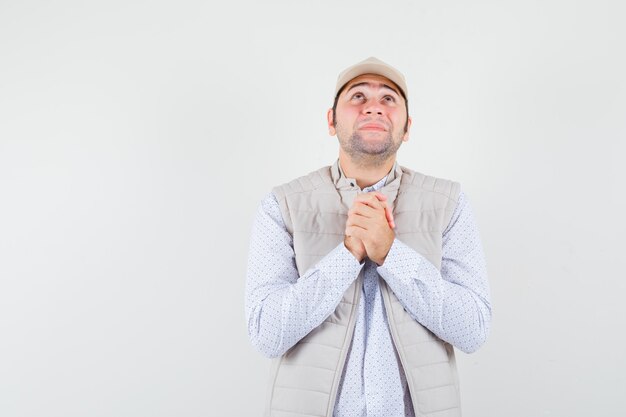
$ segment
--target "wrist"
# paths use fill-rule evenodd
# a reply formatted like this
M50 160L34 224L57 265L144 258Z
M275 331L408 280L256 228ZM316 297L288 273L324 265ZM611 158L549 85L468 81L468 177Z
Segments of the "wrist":
M362 264L363 263L365 258L366 258L365 254L359 254L351 251L352 254L358 262Z
M378 266L382 266L383 265L386 258L386 255L381 258L373 259L369 258Z
M384 253L380 256L374 259L370 258L373 261L378 265L376 266L382 266L384 263L393 245L395 239L390 242L390 243L387 247Z
M345 239L344 241L344 246L348 251L359 263L363 263L364 257L365 259L365 254L361 254L357 251L352 249L351 247L346 244Z
M377 266L379 267L383 265L385 260L384 257L382 260L378 261L374 261Z

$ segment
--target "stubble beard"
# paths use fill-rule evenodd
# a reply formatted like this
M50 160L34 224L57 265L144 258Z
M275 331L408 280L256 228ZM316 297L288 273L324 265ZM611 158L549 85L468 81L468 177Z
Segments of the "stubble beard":
M389 130L383 140L372 142L365 140L360 132L354 131L347 139L344 134L340 133L343 129L337 122L337 137L342 149L351 159L353 163L362 166L368 166L373 167L383 165L391 157L395 155L402 142L401 137L394 139L392 134Z

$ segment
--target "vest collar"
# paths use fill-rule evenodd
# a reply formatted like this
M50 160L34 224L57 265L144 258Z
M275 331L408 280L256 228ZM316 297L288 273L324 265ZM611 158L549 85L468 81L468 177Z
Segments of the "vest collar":
M339 160L338 158L331 167L331 177L336 189L340 191L358 190L355 179L347 178L345 175L339 164ZM384 186L379 190L381 192L389 197L391 196L395 197L401 181L402 171L396 160L393 166L388 174Z
M402 169L397 160L387 175L387 179L384 186L379 191L387 196L387 201L392 204L396 198L402 177ZM358 191L358 187L355 180L351 178L347 178L339 165L339 160L338 158L330 168L330 174L336 189L341 194L352 191L353 192ZM352 205L352 197L346 203L350 208Z

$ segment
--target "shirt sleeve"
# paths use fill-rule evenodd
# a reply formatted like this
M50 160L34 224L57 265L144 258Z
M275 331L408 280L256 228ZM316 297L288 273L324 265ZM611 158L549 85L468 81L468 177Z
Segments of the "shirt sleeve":
M256 215L250 241L246 279L245 309L248 333L253 346L267 357L276 357L281 355L325 320L336 308L344 293L357 277L363 265L351 254L342 242L316 264L300 276L295 263L295 256L292 237L285 227L276 198L271 192L261 203Z
M377 268L379 273L387 283L410 315L440 338L467 353L475 352L485 341L489 333L491 318L490 291L487 278L486 263L478 231L467 196L461 191L454 213L448 226L443 233L442 262L440 271L424 257L399 240L395 239L383 264Z

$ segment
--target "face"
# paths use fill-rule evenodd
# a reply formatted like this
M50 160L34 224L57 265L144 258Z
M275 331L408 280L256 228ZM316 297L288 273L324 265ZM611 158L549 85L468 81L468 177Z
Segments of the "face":
M332 109L327 113L329 132L332 136L337 135L341 148L340 152L345 152L355 161L383 162L394 156L403 141L407 141L411 120L406 113L405 101L400 92L393 82L382 76L371 74L366 74L357 77L348 82L338 98L335 117L335 125L333 125ZM406 123L407 131L403 131Z

